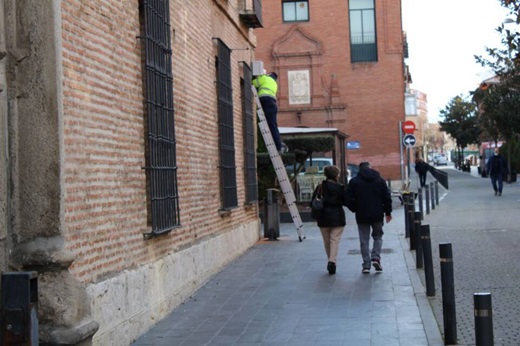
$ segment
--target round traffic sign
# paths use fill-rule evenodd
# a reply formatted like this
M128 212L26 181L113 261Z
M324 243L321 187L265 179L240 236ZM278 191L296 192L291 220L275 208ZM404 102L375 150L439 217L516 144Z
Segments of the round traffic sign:
M402 123L402 129L404 133L411 134L415 131L416 127L415 123L412 121L409 120Z
M404 146L409 147L409 148L414 146L416 143L416 138L414 135L410 134L406 134L403 138L402 141Z

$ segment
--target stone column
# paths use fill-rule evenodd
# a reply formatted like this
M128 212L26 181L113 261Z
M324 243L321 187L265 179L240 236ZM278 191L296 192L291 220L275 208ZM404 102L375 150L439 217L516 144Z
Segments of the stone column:
M61 18L61 0L5 0L4 5L6 60L6 90L8 109L7 113L10 162L7 171L10 188L7 192L10 207L8 218L9 222L7 242L12 254L9 263L9 271L26 271L33 270L38 272L40 344L88 345L99 326L91 317L91 305L84 285L71 275L68 269L74 260L73 254L66 250L61 213L63 198L61 177L62 131L62 117Z

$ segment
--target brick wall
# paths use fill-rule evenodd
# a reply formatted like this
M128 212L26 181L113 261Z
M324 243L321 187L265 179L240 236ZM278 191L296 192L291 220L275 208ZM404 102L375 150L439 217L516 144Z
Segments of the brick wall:
M267 70L280 68L280 109L278 121L280 126L335 127L351 136L346 141L360 141L361 150L347 150L347 162L357 164L362 161L370 161L375 168L379 170L386 179L400 179L400 144L398 122L404 120L404 91L401 16L400 0L387 0L375 1L378 51L378 62L350 64L349 16L348 1L321 0L317 2L309 1L309 22L283 23L280 0L263 0L264 28L256 30L258 45L256 52L257 59L264 61ZM311 105L292 106L285 102L287 91L287 78L284 73L292 69L308 69L312 67L313 71L311 78L313 89L313 100ZM331 88L334 74L337 85L332 103ZM293 56L307 51L313 51L314 55ZM345 107L332 110L326 107L335 104ZM294 55L288 58L281 58L279 54ZM273 57L273 49L277 50L277 56ZM299 119L295 113L302 113Z
M251 47L249 30L238 23L237 1L214 1L208 0L170 1L172 34L175 118L181 227L164 236L145 241L142 234L150 231L147 223L145 166L145 140L141 54L138 0L112 1L62 1L64 113L64 213L67 242L77 257L71 269L83 282L94 282L104 277L114 275L122 270L147 263L215 236L231 231L242 224L257 222L257 207L244 208L243 151L239 61L250 61L251 50L232 51L237 176L239 207L228 216L219 215L220 199L218 133L215 78L215 50L212 37L220 37L231 49Z

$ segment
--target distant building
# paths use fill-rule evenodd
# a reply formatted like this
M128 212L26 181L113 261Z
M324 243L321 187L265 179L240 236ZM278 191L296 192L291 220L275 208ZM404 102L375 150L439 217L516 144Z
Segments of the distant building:
M336 128L349 136L348 141L356 144L355 149L346 149L347 163L357 163L368 160L388 179L401 179L399 123L405 120L404 98L405 90L405 79L409 78L404 66L405 42L403 35L401 17L401 0L386 1L360 0L337 1L329 0L312 1L262 0L264 27L256 31L258 39L256 58L263 61L267 71L275 71L279 77L279 112L278 121L280 126L327 127Z

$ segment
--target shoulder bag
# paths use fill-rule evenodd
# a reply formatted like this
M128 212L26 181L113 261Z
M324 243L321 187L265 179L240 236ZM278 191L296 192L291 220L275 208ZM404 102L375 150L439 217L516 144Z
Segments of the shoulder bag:
M320 184L317 189L316 194L314 198L311 203L311 217L316 220L317 220L322 217L323 210L323 203L322 188L322 184Z

